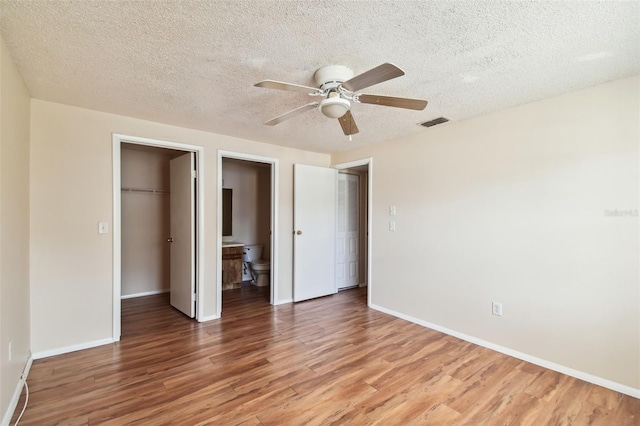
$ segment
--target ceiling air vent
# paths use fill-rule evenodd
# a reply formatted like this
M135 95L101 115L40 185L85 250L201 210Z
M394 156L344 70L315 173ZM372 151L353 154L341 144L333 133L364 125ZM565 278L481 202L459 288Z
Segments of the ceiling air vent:
M422 126L427 127L431 127L440 124L445 123L449 121L450 120L444 117L440 117L435 119L421 123L419 124Z

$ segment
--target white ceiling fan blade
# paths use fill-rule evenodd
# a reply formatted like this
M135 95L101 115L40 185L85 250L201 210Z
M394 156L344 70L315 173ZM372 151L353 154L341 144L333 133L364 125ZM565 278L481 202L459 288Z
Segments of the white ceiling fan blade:
M307 86L288 83L271 80L265 80L255 84L254 86L257 87L267 88L280 90L301 92L308 94L317 94L322 92L317 88Z
M358 75L341 84L343 88L352 92L355 92L360 90L391 79L404 75L404 71L390 63L385 63L370 70Z
M401 108L417 110L422 110L426 107L428 102L424 100L384 96L367 94L360 94L354 100L361 103L379 105Z
M263 124L272 126L292 117L299 114L315 108L318 106L318 102L313 102L290 111L274 118L268 121Z

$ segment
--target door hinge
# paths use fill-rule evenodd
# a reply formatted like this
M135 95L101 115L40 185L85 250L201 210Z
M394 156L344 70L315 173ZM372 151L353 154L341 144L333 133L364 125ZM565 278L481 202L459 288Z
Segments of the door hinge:
M196 170L192 170L192 178L195 178L193 179L197 178L197 172Z

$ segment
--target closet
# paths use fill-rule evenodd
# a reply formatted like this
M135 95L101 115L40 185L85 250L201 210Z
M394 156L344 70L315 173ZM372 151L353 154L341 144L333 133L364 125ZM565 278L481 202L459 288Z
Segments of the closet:
M183 154L181 151L131 144L122 144L121 153L121 217L122 229L121 236L122 257L121 298L145 296L169 291L170 282L169 277L169 245L166 240L169 235L169 203L170 199L169 188L169 160Z

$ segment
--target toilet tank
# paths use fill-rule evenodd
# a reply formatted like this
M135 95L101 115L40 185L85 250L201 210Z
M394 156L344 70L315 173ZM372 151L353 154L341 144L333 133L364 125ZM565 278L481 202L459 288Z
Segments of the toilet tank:
M261 259L263 250L263 245L244 245L244 253L243 260L246 262L250 262Z

